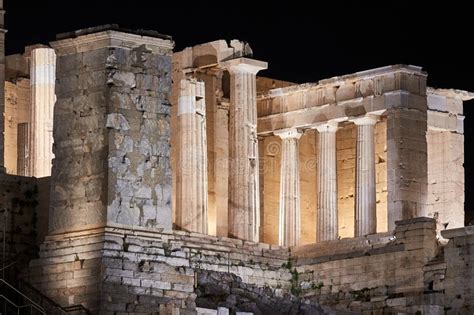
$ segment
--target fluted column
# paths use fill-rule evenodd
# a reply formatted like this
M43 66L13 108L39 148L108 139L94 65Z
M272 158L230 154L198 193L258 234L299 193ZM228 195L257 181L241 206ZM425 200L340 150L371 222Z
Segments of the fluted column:
M352 120L357 126L356 172L356 185L355 208L355 237L376 233L376 193L375 170L375 150L374 127L377 121L376 117L370 116L366 116Z
M30 142L31 140L30 150L31 162L30 160L31 175L37 177L51 176L51 168L53 156L52 150L53 140L53 114L54 104L56 100L55 93L55 82L56 60L55 50L48 48L36 48L31 53L31 67L30 71L31 75L31 93L32 106L31 115Z
M286 246L294 246L299 245L300 241L301 228L300 219L300 186L299 163L299 145L298 143L302 133L295 129L276 131L275 135L279 136L282 140L282 145L280 187L280 200L279 223L279 245Z
M229 236L241 239L259 242L260 217L259 186L259 173L257 127L256 88L256 73L268 66L265 62L244 58L239 58L223 63L230 74L230 94L229 129Z
M329 122L315 127L319 133L318 137L319 141L318 170L317 178L318 182L317 217L317 226L316 237L318 242L338 239L338 219L337 196L337 179L336 156L336 133L338 126L337 122Z
M177 187L176 192L176 198L177 224L181 229L189 231L208 234L208 198L207 153L205 103L205 95L204 82L193 79L183 79L181 81L177 115L178 117L179 156L176 173L177 175L176 183Z
M25 122L26 123L19 123L17 126L17 168L17 175L24 176L30 176L30 159L29 148L30 142L29 137L30 139L29 123Z

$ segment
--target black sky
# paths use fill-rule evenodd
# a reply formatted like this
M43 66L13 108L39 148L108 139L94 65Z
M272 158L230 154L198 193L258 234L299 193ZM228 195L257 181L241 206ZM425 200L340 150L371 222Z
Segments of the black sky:
M134 0L125 1L115 0L4 0L6 12L7 42L6 46L7 54L21 52L25 44L46 43L54 38L55 34L101 24L116 23L123 27L150 29L172 36L176 44L176 51L188 46L218 39L241 39L249 42L257 59L268 61L270 69L260 74L279 79L302 83L387 65L401 63L419 65L429 73L428 84L434 87L455 88L474 91L474 54L469 47L474 34L473 17L467 1L463 4L452 1L419 1L385 1L282 1L234 1ZM466 210L474 208L474 140L474 102L468 102L465 106L466 157Z

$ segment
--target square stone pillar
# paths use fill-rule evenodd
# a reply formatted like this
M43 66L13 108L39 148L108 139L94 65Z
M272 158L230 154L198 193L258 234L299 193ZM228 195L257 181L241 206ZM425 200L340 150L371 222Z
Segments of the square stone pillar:
M171 87L171 56L173 43L169 37L152 33L136 33L122 32L113 27L108 26L83 30L59 36L57 41L50 43L57 53L57 101L54 112L54 155L51 183L51 201L49 231L59 233L106 226L143 227L150 229L171 229L171 185L169 127L170 107L168 97Z
M411 73L401 73L397 83L400 90L385 94L385 100L387 120L387 153L388 223L388 230L393 231L396 221L423 216L426 204L427 192L427 109L426 86L426 74L421 72Z
M260 218L258 145L257 130L256 72L267 68L267 63L246 58L239 58L225 62L224 65L230 73L229 150L229 235L236 238L258 242L259 238Z

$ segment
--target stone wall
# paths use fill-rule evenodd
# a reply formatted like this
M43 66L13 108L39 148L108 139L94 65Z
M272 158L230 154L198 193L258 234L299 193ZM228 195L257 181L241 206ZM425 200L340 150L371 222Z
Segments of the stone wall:
M428 148L428 190L426 211L421 215L437 218L438 230L458 228L464 226L464 154L463 101L470 98L468 94L456 93L452 90L435 89L429 88L427 97L428 103L428 131L426 135Z
M297 305L305 304L332 315L336 310L366 314L380 313L441 314L450 309L454 315L459 310L471 310L472 282L468 281L473 268L468 262L472 236L469 229L459 231L459 237L445 248L444 256L436 237L435 219L419 218L399 222L394 233L383 233L364 237L306 245L289 249L284 247L177 231L160 233L139 229L108 228L48 236L41 248L41 258L32 262L28 278L33 285L62 305L83 304L94 313L111 314L118 312L137 314L161 311L165 314L175 308L191 311L196 307L225 306L233 310L259 312L266 307L264 301L275 301L275 305L291 301ZM260 303L252 298L260 295ZM220 287L209 286L217 281Z
M169 165L170 128L169 124L170 106L168 99L171 86L171 50L174 44L170 39L154 33L150 36L116 31L112 25L75 32L72 39L70 34L62 35L63 39L52 43L57 53L57 100L54 111L54 150L55 158L53 163L50 231L54 232L103 226L106 222L153 228L171 228L171 173Z
M450 240L444 250L444 264L439 265L438 276L432 280L434 289L446 292L445 300L446 310L450 314L474 314L474 226L468 226L468 227L442 231L442 236ZM443 271L446 273L443 278Z
M423 314L443 314L443 299L435 293L428 292L424 274L425 266L431 262L439 253L434 220L425 218L416 219L398 222L394 233L378 234L366 237L309 245L294 249L293 254L298 257L296 264L303 296L336 309L343 309L365 314L372 314L376 312L392 314L399 312L413 314L419 311Z
M43 198L49 196L49 183L46 179L38 180L34 178L23 177L4 174L0 174L0 235L1 243L3 243L3 232L6 231L6 250L5 265L2 260L1 266L7 266L6 273L9 281L16 281L15 277L23 270L26 269L30 260L37 257L40 244L43 242L47 229L48 198Z

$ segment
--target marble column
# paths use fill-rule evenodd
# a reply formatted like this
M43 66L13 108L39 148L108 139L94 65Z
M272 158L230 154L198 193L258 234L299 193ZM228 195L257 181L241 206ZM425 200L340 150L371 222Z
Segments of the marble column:
M55 90L56 55L54 50L49 48L38 48L31 51L31 63L30 68L31 78L30 82L31 86L31 97L32 103L30 137L30 158L31 176L38 177L42 177L51 176L51 168L53 156L52 150L53 140L53 110L56 99Z
M329 122L315 127L319 133L318 138L319 146L317 184L318 189L317 208L317 222L316 241L319 242L338 239L338 218L337 195L336 140L336 133L338 126L338 122Z
M30 176L30 160L29 147L30 143L29 138L30 138L29 123L25 122L26 123L21 123L17 124L17 175L24 176Z
M178 118L178 133L179 141L178 163L176 172L177 176L176 203L177 225L182 229L188 231L208 234L208 190L206 124L205 91L204 82L193 79L182 79L180 85L180 91L177 114Z
M247 58L239 58L225 62L224 65L230 74L229 145L229 236L241 239L259 242L260 217L259 186L259 165L258 156L256 90L256 72L267 68L267 63Z
M298 143L302 133L294 129L276 131L275 134L282 139L280 183L280 200L279 223L279 245L286 246L295 246L300 244L301 225L300 200L299 147Z
M377 120L375 116L367 116L351 120L357 125L356 169L356 184L355 207L355 236L362 236L376 233L376 198L375 165L375 136L374 131Z

